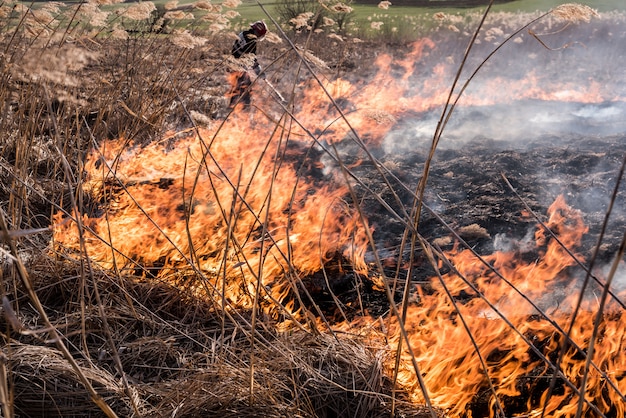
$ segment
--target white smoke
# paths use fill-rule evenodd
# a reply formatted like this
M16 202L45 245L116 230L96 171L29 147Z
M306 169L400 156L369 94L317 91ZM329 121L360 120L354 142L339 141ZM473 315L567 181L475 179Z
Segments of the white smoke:
M469 83L441 137L440 148L458 148L477 140L495 141L506 147L520 148L529 142L547 137L602 136L626 134L626 55L624 47L626 36L625 18L623 13L604 13L590 22L563 28L552 22L544 26L533 26L533 32L541 41L524 32L506 44L491 57ZM401 154L431 144L443 106L439 106L431 111L400 116L396 128L388 134L383 145L385 152ZM453 56L456 63L460 62L467 39L462 37L451 37L438 40L433 51L421 58L420 72L411 83L416 87L406 94L419 97L424 80L432 75L431 69ZM460 80L461 85L491 52L511 33L513 27L502 14L483 31L490 35L473 49ZM447 80L453 81L454 65L450 65ZM494 81L502 79L502 86L494 88ZM489 105L476 105L476 99L481 100ZM450 85L441 85L442 92L448 90ZM546 97L539 97L543 91Z

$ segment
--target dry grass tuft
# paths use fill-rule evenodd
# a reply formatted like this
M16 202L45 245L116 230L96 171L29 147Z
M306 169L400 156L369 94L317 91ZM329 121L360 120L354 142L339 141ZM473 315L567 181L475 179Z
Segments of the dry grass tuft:
M329 7L330 10L336 13L342 13L344 14L351 13L354 9L348 5L344 3L340 2L334 4Z
M138 21L142 20L146 20L150 18L152 12L156 10L156 7L153 2L148 1L144 2L141 2L130 6L125 9L121 14L129 19Z
M207 39L205 38L194 36L187 30L183 30L181 31L175 31L170 38L171 42L175 45L181 47L181 48L192 49L206 45Z
M328 70L329 68L328 64L321 59L316 56L312 51L308 50L300 50L301 53L303 58L308 62L315 68L319 70Z
M81 384L70 365L58 350L46 346L17 343L12 343L5 346L2 350L2 354L8 358L8 365L13 379L12 384L12 389L16 397L14 406L16 414L20 416L47 416L48 414L66 417L95 416L99 415L99 409L90 399L88 393L80 389ZM93 367L85 360L80 367L82 372L92 383L97 390L121 416L129 416L132 411L129 400L120 384L118 379L104 369Z
M458 233L462 238L470 240L471 239L487 239L491 238L491 237L487 229L477 224L469 224L471 225L464 226L459 228Z
M35 47L32 47L26 50L20 61L9 69L14 77L25 82L48 83L61 86L65 88L77 86L81 81L76 75L87 66L92 64L97 61L99 57L99 53L80 46L72 45L65 45L56 49L43 48L43 50Z
M378 4L378 8L384 10L388 10L389 8L392 4L390 1L388 1L384 0L386 1L382 1Z
M94 271L91 278L83 277L78 262L56 261L42 253L29 264L41 300L51 313L51 320L65 335L68 343L79 357L81 370L118 416L130 416L134 413L143 416L285 416L318 417L346 414L353 416L388 416L391 385L382 375L383 354L387 351L383 340L375 333L363 336L312 335L304 332L292 331L287 334L256 330L255 345L251 345L245 316L237 323L225 318L208 303L191 297L184 284L190 287L190 278L181 278L178 287L136 277L110 277L106 271ZM0 318L0 325L5 329L17 320L21 323L21 335L14 329L13 341L2 349L13 377L14 408L21 416L37 416L48 410L59 416L100 416L99 410L91 401L68 363L57 350L42 345L39 338L45 338L45 330L37 332L36 315L27 305L15 310L17 319L5 323L5 317ZM429 416L423 411L399 400L398 411L414 417ZM253 390L250 385L252 354L254 359ZM101 303L94 297L97 286ZM76 308L81 301L85 305L82 311Z
M284 42L282 38L275 33L270 31L265 36L263 40L272 44L281 44Z
M567 3L558 6L551 10L551 14L560 19L565 21L574 23L581 22L589 22L593 17L597 17L598 15L597 11L586 5L579 4L573 3Z

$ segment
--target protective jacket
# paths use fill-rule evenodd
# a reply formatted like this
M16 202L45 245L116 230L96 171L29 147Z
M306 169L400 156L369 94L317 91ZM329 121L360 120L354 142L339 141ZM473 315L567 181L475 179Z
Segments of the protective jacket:
M239 33L238 38L233 45L231 53L235 58L239 58L243 55L249 53L256 54L257 46L257 37L252 29L248 29Z
M252 69L258 77L261 73L261 67L256 59L257 43L259 36L263 36L267 32L267 27L262 21L253 23L250 28L239 33L237 39L233 44L231 52L232 56L238 59L247 54L251 54L255 55ZM250 104L250 88L252 81L247 71L240 71L237 75L235 85L231 93L229 108L234 107L236 103L240 102L246 106Z

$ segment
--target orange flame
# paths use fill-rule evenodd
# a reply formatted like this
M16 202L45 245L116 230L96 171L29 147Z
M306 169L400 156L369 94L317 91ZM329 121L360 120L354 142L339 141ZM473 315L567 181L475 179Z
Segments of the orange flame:
M331 144L359 136L367 146L379 146L397 118L410 111L421 112L438 108L446 102L455 67L446 61L417 72L417 64L438 46L427 38L415 43L402 61L383 54L376 58L377 72L370 78L355 83L343 78L305 85L293 108L292 117L299 122L286 129L278 122L253 121L237 110L223 125L180 138L169 137L144 147L132 147L123 139L104 142L85 162L86 181L83 188L99 203L99 213L79 215L87 230L84 237L86 254L105 268L133 269L154 267L155 277L175 281L178 269L190 269L204 278L205 288L197 288L197 294L241 308L251 308L257 298L270 306L285 302L298 276L314 273L335 256L346 257L358 271L365 271L366 228L357 211L347 203L348 186L329 175L301 177L301 158L289 157L289 145L303 156L316 139ZM586 299L570 336L573 342L560 365L563 376L551 398L546 400L546 384L553 371L541 355L554 361L576 300L578 282L566 273L575 262L554 238L538 228L535 238L540 254L531 261L522 261L527 254L500 251L484 258L485 264L467 249L445 255L455 270L432 280L429 288L416 288L419 302L409 307L406 328L432 404L447 409L451 416L493 416L498 401L509 414L539 415L544 405L549 416L573 417L584 361L582 351L589 345L595 308L594 299ZM608 380L622 393L626 392L623 312L615 309L604 320L594 355L585 397L600 410L615 416L625 416L625 404ZM530 72L520 79L493 77L477 91L467 90L460 105L503 103L526 98L563 101L596 102L618 99L609 88L593 81L583 85L554 82L548 90L539 72ZM580 215L559 198L550 209L548 225L567 248L576 248L586 230ZM59 212L55 217L54 240L72 251L81 249L77 224ZM399 381L417 403L425 402L406 349L398 371ZM487 397L488 411L474 409L479 397ZM524 405L510 401L523 393L532 394ZM392 324L392 347L400 341L397 324ZM456 299L452 304L441 282ZM392 360L386 366L390 376L394 373ZM490 393L488 381L494 382L495 394ZM550 295L560 292L557 305ZM280 307L296 311L297 306Z
M454 267L453 271L442 276L442 280L432 279L429 291L418 287L419 303L409 307L405 326L431 401L434 405L446 409L450 416L495 416L497 398L507 416L540 416L543 407L547 417L573 417L576 413L578 397L575 390L580 385L585 364L583 351L588 347L593 328L596 304L594 299L586 300L577 318L570 336L572 343L560 365L563 376L558 379L557 388L546 405L546 396L553 370L544 358L555 361L578 296L580 284L568 274L568 267L576 264L554 237L546 235L541 227L536 234L536 243L539 249L539 257L525 263L518 252L496 252L480 261L470 250L449 253L447 257ZM613 309L605 315L593 360L596 367L590 370L583 416L593 415L592 405L608 416L623 416L626 410L622 395L626 390L626 339L623 310ZM565 246L572 248L579 245L586 230L580 213L567 206L560 196L550 208L547 225ZM424 399L415 376L408 351L404 350L402 363L398 372L399 382L410 389L415 401L423 403ZM477 410L480 397L488 398L489 411ZM455 300L454 305L444 291L442 282ZM514 399L527 399L526 404L520 405ZM490 392L488 381L493 383L495 393ZM393 340L397 344L400 338L397 330ZM389 374L393 372L393 361L389 361ZM610 379L619 392L606 382ZM582 262L581 255L574 255Z
M130 147L124 140L108 141L89 157L85 165L88 176L84 188L94 197L105 201L101 208L104 215L93 217L83 214L82 222L90 231L85 237L88 256L106 268L136 269L137 263L143 266L158 266L158 277L166 277L177 269L192 266L209 278L214 291L206 290L218 301L224 286L228 300L240 308L250 307L258 280L265 286L271 286L271 297L281 302L290 289L290 281L279 277L316 272L335 254L346 257L355 266L363 268L364 225L342 199L346 192L345 187L328 180L319 185L298 176L296 164L275 159L282 152L277 137L265 142L259 132L233 118L233 125L223 126L220 133L202 130L196 135L177 140L174 147L166 140L143 147ZM56 214L55 240L70 248L79 249L78 230L74 222L63 221L63 215Z

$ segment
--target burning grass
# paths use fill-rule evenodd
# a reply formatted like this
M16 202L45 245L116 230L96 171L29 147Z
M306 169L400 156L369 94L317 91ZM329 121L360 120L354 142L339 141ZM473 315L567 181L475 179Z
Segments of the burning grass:
M576 94L568 93L577 80L573 75L550 92L540 87L549 74L512 72L485 81L469 76L490 94L451 84L458 67L476 65L445 33L445 25L462 24L449 16L438 16L432 36L391 51L379 46L312 34L287 36L279 30L264 44L267 81L254 82L255 107L224 113L231 34L218 30L228 16L202 1L196 7L213 25L162 32L165 22L152 21L152 4L132 5L112 16L91 3L62 11L50 5L39 11L1 6L14 25L3 25L1 148L3 350L0 357L0 398L5 416L387 416L504 416L530 414L617 416L624 413L624 336L616 326L622 320L624 295L611 287L619 262L601 274L592 269L579 247L586 231L582 216L559 198L545 218L542 205L524 206L535 191L524 190L524 197L503 177L518 206L507 206L507 221L536 225L535 239L521 239L507 250L478 252L472 243L496 241L500 235L487 223L444 213L447 201L429 187L435 152L459 96L467 106L511 102L515 100L579 100L584 104L623 100L622 93L600 83L579 84ZM582 29L569 26L597 17L583 6L565 5L544 16L526 16L531 22L548 21L540 29L516 39L528 25L499 14L467 42L484 53L515 43L516 53L539 54L568 48L544 48L550 30L576 37ZM403 120L446 106L428 149L410 148L418 163L384 154ZM461 174L447 167L438 181L455 182ZM543 296L555 288L571 295L554 301ZM606 260L624 255L618 239ZM481 188L483 195L500 192L494 184ZM482 69L492 55L481 56L476 68ZM437 234L424 236L434 219ZM458 184L469 196L473 183ZM485 22L471 19L467 31ZM184 16L172 8L171 21ZM621 193L617 182L611 206ZM54 26L63 17L69 26Z

